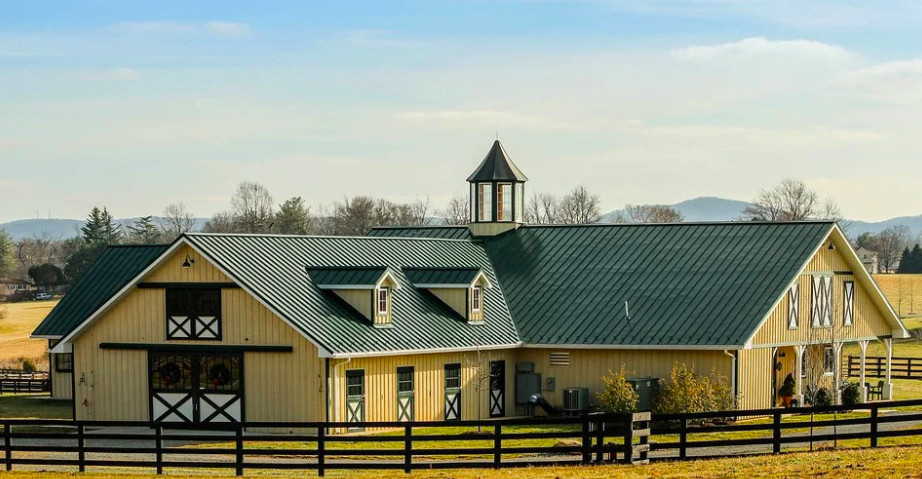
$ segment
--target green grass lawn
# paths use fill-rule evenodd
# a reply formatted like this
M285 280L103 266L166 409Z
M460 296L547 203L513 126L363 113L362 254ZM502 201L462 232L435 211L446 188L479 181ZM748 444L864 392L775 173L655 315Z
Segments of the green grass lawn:
M0 418L5 419L72 419L72 405L70 401L51 399L48 394L2 394L0 398Z

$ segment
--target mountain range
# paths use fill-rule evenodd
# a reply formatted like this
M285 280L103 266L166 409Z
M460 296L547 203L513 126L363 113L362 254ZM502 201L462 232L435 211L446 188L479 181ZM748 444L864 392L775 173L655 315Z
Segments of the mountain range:
M748 203L742 201L713 197L699 197L670 205L683 215L685 221L730 221L739 219L742 211ZM37 234L46 234L52 238L64 239L79 235L83 220L71 219L23 219L0 224L0 229L6 230L15 240L32 237ZM851 219L847 233L853 237L865 232L878 233L889 227L901 225L906 226L914 237L922 232L922 215L897 217L877 222L869 222ZM130 225L136 218L125 218L116 220L119 225ZM609 220L618 214L620 209L603 215L603 221ZM207 218L196 218L196 227L200 228L206 222ZM162 218L154 217L154 222L160 222Z

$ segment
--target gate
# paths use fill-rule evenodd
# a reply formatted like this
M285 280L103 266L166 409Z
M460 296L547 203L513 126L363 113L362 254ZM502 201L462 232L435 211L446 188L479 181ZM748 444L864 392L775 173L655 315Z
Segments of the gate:
M150 399L150 416L152 421L161 422L197 423L218 422L239 422L243 420L243 392L242 355L238 353L172 353L151 351L149 355Z

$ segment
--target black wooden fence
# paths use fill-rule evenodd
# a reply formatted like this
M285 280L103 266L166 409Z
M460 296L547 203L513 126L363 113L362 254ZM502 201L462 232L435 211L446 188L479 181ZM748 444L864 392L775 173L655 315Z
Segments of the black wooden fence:
M892 357L892 364L891 377L895 379L922 379L922 358L900 357ZM873 378L882 378L886 377L887 362L887 357L871 356L866 358L866 377ZM852 377L860 377L861 371L861 360L860 356L849 356L847 364L846 375Z
M40 392L49 391L49 374L46 372L27 372L22 370L6 369L0 369L0 394L7 393L17 393Z
M278 423L208 424L186 426L195 430L170 429L167 425L147 422L102 422L47 420L0 420L1 462L7 470L18 468L74 467L80 471L92 468L146 468L162 474L166 468L232 470L239 476L247 470L313 470L322 476L327 470L383 469L410 471L418 469L491 468L619 462L645 462L651 459L678 459L776 453L811 448L815 445L876 446L882 438L917 436L922 442L922 400L878 402L848 407L768 409L687 414L660 414L638 413L631 415L590 414L569 418L523 418L452 422ZM331 434L333 430L355 427L395 429L389 434ZM299 434L275 434L258 431L281 429ZM469 430L459 434L458 427Z

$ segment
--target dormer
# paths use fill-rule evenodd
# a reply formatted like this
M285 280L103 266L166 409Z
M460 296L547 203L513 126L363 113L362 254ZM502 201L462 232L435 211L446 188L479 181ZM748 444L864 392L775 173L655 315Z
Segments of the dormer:
M366 267L345 266L341 267L308 267L307 272L311 279L318 288L334 294L376 327L386 327L391 324L392 312L392 296L394 291L400 288L394 276L388 268L383 266L370 266Z
M485 299L485 291L493 286L480 268L404 268L403 272L415 288L426 290L465 319L472 324L480 324L484 321Z
M474 236L491 236L514 229L524 222L524 184L528 179L509 157L499 140L496 140L482 162L467 180L470 184L470 213L471 221L469 228Z

